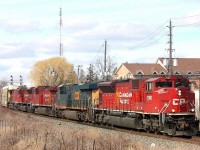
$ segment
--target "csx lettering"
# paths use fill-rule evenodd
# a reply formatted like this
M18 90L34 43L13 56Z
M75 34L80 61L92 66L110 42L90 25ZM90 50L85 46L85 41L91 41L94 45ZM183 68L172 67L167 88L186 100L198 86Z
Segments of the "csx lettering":
M74 99L76 100L80 100L80 96L79 98L80 94L79 92L75 92L74 95Z

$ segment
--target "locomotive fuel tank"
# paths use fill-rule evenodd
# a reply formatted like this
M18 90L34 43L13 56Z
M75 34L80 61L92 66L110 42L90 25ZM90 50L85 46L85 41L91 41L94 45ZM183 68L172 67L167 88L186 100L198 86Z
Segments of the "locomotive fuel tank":
M78 111L75 111L65 110L63 111L62 112L62 116L67 119L75 120L79 120L78 113Z

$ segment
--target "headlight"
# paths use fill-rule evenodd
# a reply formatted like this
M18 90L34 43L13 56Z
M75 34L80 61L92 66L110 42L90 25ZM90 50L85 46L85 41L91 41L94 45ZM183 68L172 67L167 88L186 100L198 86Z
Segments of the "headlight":
M173 114L175 111L173 108L172 110Z
M195 112L195 109L193 108L192 107L191 112Z
M181 90L178 90L178 95L181 96Z

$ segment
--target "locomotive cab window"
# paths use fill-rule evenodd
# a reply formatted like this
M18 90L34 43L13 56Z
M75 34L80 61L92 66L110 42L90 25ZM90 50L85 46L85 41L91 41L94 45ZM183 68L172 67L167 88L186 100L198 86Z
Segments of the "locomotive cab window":
M152 91L153 89L153 83L151 82L147 82L146 85L146 91Z
M168 87L172 87L172 82L156 82L156 87L159 88Z
M60 94L66 94L66 87L64 85L63 87L60 87L59 91L60 89Z
M178 88L185 87L189 87L189 85L187 81L178 81L178 79L175 83L175 87L180 87Z

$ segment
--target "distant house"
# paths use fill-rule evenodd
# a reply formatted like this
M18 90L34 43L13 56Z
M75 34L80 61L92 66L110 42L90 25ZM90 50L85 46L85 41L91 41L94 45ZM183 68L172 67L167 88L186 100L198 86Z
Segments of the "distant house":
M173 74L192 75L199 74L200 74L200 58L173 58ZM169 60L168 58L158 58L157 62L156 63L161 65L162 66L167 69L167 65Z
M160 64L144 63L123 63L118 69L115 73L113 77L115 79L121 79L134 78L138 78L139 76L146 75L153 75L166 74L167 72L166 68L163 68Z
M137 78L143 75L164 75L168 73L168 63L169 59L167 58L158 58L156 62L157 63L122 63L121 65L115 73L114 72L113 79L118 79ZM173 58L173 74L182 75L193 75L200 74L200 58Z

